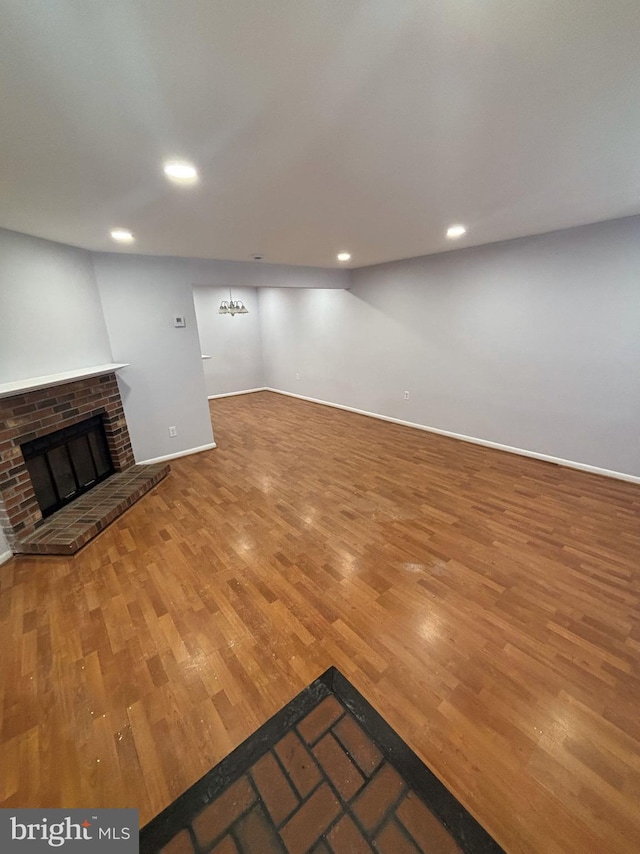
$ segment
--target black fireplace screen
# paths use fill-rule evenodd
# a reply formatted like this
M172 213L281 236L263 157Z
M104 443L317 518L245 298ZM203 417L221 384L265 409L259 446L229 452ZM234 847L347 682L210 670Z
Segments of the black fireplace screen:
M114 470L108 447L103 424L102 416L95 416L79 423L23 444L21 449L43 517L48 516L109 476Z

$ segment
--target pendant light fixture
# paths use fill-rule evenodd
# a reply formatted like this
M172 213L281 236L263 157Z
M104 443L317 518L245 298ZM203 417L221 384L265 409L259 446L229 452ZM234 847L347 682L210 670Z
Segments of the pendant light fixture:
M234 300L232 297L231 289L229 289L229 300L222 300L218 313L221 314L228 314L232 316L236 314L244 314L248 313L248 309L244 305L243 300Z

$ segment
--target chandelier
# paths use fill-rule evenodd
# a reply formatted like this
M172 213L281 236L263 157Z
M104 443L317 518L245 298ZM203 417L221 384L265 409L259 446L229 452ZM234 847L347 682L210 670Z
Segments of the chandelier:
M232 316L236 314L244 314L249 313L242 300L235 300L232 298L231 289L229 289L229 300L222 300L218 313L221 314L228 314Z

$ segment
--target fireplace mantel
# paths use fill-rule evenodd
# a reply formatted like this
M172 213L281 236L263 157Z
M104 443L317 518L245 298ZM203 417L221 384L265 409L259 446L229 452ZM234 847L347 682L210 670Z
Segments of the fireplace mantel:
M128 363L110 363L101 365L88 367L70 371L24 379L7 383L0 383L0 398L5 398L27 392L55 386L79 380L113 373L123 368L128 367Z

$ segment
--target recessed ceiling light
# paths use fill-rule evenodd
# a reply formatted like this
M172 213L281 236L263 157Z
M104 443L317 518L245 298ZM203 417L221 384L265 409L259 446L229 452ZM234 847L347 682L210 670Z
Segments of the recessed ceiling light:
M447 238L454 239L463 236L467 230L465 226L459 224L457 225L453 225L448 228L446 234Z
M184 184L192 184L196 182L198 178L198 174L195 166L185 161L169 161L164 164L163 169L166 176L175 183Z
M348 252L344 251L337 254L337 260L341 262L346 262L350 260L352 255Z
M124 229L120 228L116 228L111 230L110 234L113 240L122 243L130 243L134 241L134 237L131 231Z

